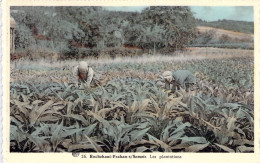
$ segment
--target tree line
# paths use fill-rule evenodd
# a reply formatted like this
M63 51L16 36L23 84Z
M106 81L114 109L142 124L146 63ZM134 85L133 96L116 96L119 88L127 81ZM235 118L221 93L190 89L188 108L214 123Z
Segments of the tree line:
M185 46L195 37L195 19L189 7L157 6L146 7L142 12L132 12L108 11L101 7L38 7L11 7L11 15L15 20L17 24L15 43L16 49L24 50L32 53L36 50L42 49L42 51L54 51L58 53L76 56L79 52L79 50L86 49L86 51L101 51L110 48L117 48L123 46L133 46L145 49L163 49L168 48L174 50L182 49Z

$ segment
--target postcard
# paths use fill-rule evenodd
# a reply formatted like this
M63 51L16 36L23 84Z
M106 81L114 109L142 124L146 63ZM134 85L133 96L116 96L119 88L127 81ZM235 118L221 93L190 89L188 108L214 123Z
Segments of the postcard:
M259 44L260 10L258 1L212 1L208 0L188 1L120 1L48 0L44 1L36 0L5 0L1 2L2 42L1 72L2 94L2 162L120 162L124 161L145 162L259 162L259 80Z

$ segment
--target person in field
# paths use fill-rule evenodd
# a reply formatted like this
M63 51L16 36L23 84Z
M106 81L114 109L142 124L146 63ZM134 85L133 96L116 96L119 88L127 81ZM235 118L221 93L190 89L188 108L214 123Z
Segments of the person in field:
M90 67L89 66L87 62L83 61L81 61L74 69L74 75L76 78L76 82L77 84L82 83L83 83L88 87L89 87L93 84L93 80L94 72L92 68Z
M186 70L178 70L173 72L169 71L165 71L162 75L162 76L165 80L165 88L166 90L170 90L170 84L172 84L172 92L176 92L175 91L180 89L180 87L185 88L186 92L189 91L191 86L194 85L195 81L195 79L193 75L190 71Z

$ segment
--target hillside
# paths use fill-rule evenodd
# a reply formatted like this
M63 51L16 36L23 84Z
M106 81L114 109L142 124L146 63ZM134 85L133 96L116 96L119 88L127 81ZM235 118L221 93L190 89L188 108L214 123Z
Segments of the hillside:
M253 34L249 34L240 32L236 32L228 30L216 28L205 26L197 26L196 28L200 33L204 33L208 31L214 31L214 35L213 37L217 39L222 39L220 38L224 36L222 35L227 35L229 37L233 40L240 40L244 42L251 42L253 39Z
M228 30L232 31L245 33L249 34L253 34L254 32L254 22L241 21L229 20L225 20L212 21L210 22L204 21L200 19L196 19L196 25L199 26L205 26L217 28Z
M235 48L244 49L254 49L254 36L255 35L242 32L233 31L220 28L216 28L207 26L197 26L196 29L196 36L189 46L203 47L207 46L208 47L224 48L237 49Z

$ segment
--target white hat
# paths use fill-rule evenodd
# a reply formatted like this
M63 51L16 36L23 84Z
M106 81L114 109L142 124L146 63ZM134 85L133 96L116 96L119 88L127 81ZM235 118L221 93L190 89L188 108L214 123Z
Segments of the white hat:
M87 71L88 69L88 63L84 61L83 61L79 62L79 63L78 67L80 71Z
M165 71L162 75L163 78L167 78L172 77L172 72L170 71Z
M170 81L175 80L173 76L171 71L165 71L162 75L162 77L165 79L169 79L167 78L171 79L172 80Z

